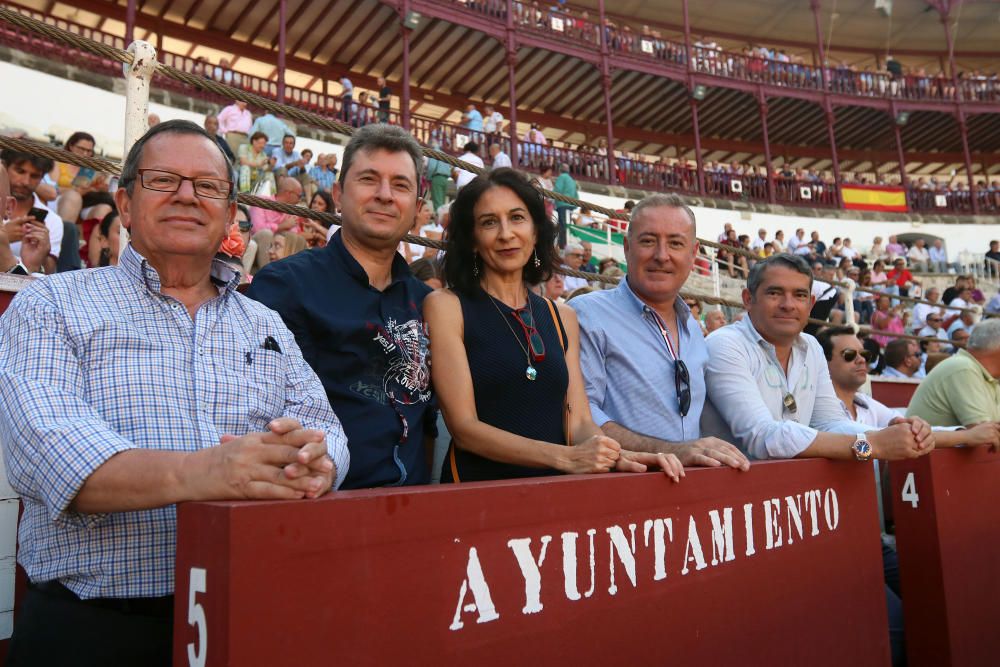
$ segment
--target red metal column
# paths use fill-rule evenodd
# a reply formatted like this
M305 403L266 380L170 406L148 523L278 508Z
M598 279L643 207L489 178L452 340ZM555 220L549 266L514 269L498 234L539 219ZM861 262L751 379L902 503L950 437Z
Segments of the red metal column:
M513 0L507 0L506 35L506 59L508 74L509 100L510 104L509 117L510 157L512 163L516 168L519 163L518 150L517 115L515 86L517 53L517 46L513 16L514 12Z
M967 175L972 209L974 215L979 213L979 208L977 198L977 193L974 179L971 156L968 139L968 131L965 116L963 111L960 108L957 113L957 118L959 125L962 142L963 152Z
M599 13L601 40L601 70L607 130L607 144L608 178L609 183L615 183L616 164L614 146L613 121L611 99L611 77L608 62L608 50L604 0L599 0Z
M841 177L835 137L835 116L831 107L828 98L825 101L825 114L831 151L832 165L839 206L843 208L843 203L841 185Z
M773 204L776 200L776 197L772 164L772 158L769 141L769 137L767 121L767 100L765 95L761 94L758 99L762 130L762 135L764 147L765 165L767 172L767 181L768 201Z
M286 38L287 0L280 0L279 5L279 35L278 58L278 103L284 103L285 99L285 72L286 68L285 63Z
M901 129L896 120L897 116L897 112L894 100L890 101L890 119L893 129L897 151L901 184L904 190L908 190L909 181L906 171L906 160L901 135Z
M820 60L821 75L824 92L829 90L828 82L827 63L820 19L821 0L810 0L810 5L814 16L814 20L817 43Z
M698 115L698 101L693 98L689 98L692 114L692 126L694 137L694 146L696 163L698 194L705 194L705 186L699 126Z
M126 48L131 44L134 39L134 31L136 19L137 0L128 0L126 11L125 40L124 39Z
M959 101L963 99L961 90L958 85L957 71L955 62L953 41L949 21L950 3L945 3L936 5L939 11L940 19L944 28L948 55L951 79L955 89L956 100Z
M687 68L689 72L693 69L692 54L691 35L688 6L688 0L682 0L682 10L683 26L685 46Z
M400 117L402 127L409 132L410 126L410 39L412 30L405 25L406 18L409 14L410 6L409 0L402 0L400 10L400 27L402 43L402 78L400 96Z

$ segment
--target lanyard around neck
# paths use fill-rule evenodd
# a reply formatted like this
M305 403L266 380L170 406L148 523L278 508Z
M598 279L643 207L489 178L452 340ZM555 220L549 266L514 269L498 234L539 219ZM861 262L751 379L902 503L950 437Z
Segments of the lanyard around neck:
M680 333L678 323L678 333L677 350L675 350L665 323L659 313L647 306L646 309L652 315L654 322L658 328L661 335L668 349L669 354L673 360L679 359Z

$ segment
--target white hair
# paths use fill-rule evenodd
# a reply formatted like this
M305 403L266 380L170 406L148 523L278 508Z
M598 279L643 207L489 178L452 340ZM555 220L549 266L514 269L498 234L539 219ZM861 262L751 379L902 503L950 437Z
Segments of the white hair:
M1000 349L1000 319L990 319L980 323L974 327L970 334L970 337L967 343L967 349L985 352L995 351Z
M578 243L574 242L569 242L566 246L563 251L563 257L567 256L573 252L583 252L584 250L583 246Z

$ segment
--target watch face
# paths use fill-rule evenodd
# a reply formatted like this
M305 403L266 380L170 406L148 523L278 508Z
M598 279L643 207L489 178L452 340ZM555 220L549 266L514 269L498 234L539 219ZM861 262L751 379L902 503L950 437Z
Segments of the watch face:
M857 457L862 460L870 458L872 454L872 446L866 441L855 441L854 447Z

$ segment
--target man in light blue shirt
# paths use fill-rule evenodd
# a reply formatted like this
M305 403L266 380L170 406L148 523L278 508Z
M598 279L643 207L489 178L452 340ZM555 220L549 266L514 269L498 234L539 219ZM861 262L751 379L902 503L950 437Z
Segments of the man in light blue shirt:
M280 149L283 139L286 135L290 135L294 137L294 133L290 127L283 121L270 112L268 112L255 120L249 134L250 136L259 131L267 135L268 139L265 149L266 154L270 157L275 157L275 152Z
M948 269L947 253L944 248L941 239L935 239L929 251L929 267L932 272L946 273Z
M577 311L581 333L581 363L592 416L605 433L633 451L673 453L686 465L729 466L746 470L750 463L736 448L715 438L701 438L699 422L705 398L704 367L709 357L700 327L678 293L691 271L698 248L693 212L673 195L655 195L642 200L633 210L625 247L629 273L616 289L594 292L575 298L568 303Z
M813 457L867 461L873 458L892 460L917 457L932 450L934 440L927 423L905 422L878 431L846 419L831 380L824 353L814 337L802 333L816 297L811 294L812 276L808 263L799 256L781 253L762 260L753 266L741 298L748 314L736 324L719 329L708 337L709 360L706 369L707 401L702 420L702 431L730 440L755 459Z
M478 133L482 133L483 129L483 119L481 113L477 110L473 104L469 104L463 117L465 127L471 132ZM474 137L474 140L478 140L478 137Z

